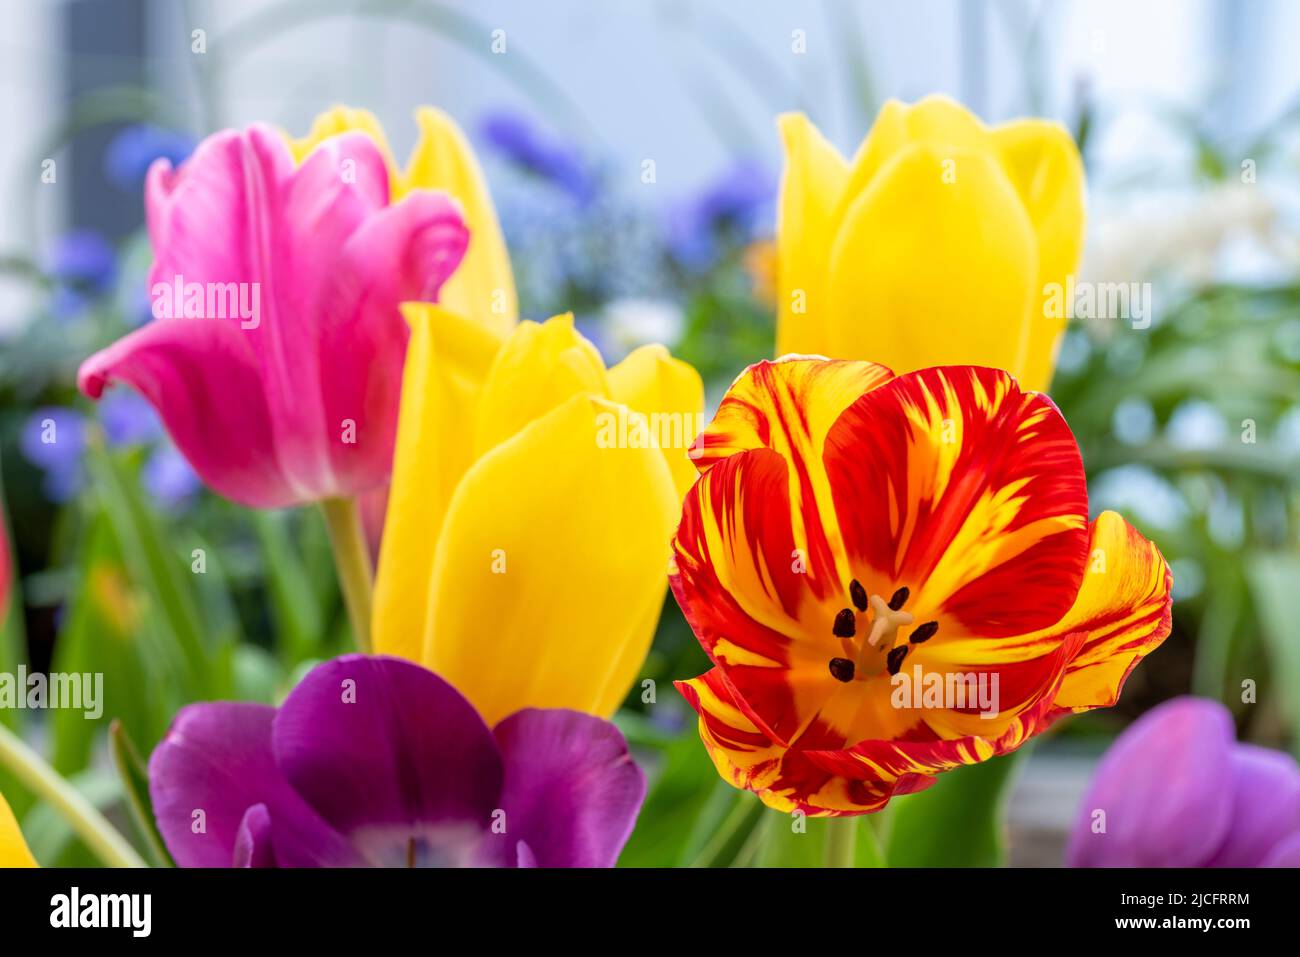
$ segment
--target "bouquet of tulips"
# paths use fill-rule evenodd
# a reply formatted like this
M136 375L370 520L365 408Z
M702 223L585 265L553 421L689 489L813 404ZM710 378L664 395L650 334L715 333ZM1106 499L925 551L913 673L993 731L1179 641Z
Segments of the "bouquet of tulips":
M1030 118L988 128L955 101L933 96L910 106L890 101L849 161L801 114L778 118L785 154L772 258L776 356L753 355L707 414L702 376L659 344L644 345L610 367L568 314L521 321L510 256L480 167L455 121L432 107L418 111L419 143L401 165L370 113L339 107L321 115L302 139L265 125L214 132L179 165L157 160L145 180L152 320L82 362L77 385L93 401L130 390L154 407L174 445L208 489L244 510L318 507L325 520L355 650L310 666L276 704L224 699L185 704L128 785L142 840L131 842L13 733L0 726L0 765L56 807L105 864L138 865L144 846L156 862L212 867L391 866L611 867L619 860L647 800L647 773L619 706L648 683L642 670L669 590L710 664L674 683L698 718L698 741L745 818L764 816L742 861L789 862L778 849L816 841L816 863L887 864L926 828L887 814L946 779L974 775L1074 714L1115 704L1126 679L1170 633L1172 574L1158 547L1110 510L1091 516L1080 447L1048 391L1065 322L1043 300L1077 270L1085 235L1085 180L1078 150L1063 126ZM1300 863L1300 778L1291 759L1235 742L1225 716L1206 702L1179 701L1139 721L1106 758L1069 844L1074 864ZM0 798L0 864L34 864L10 807ZM1186 773L1196 776L1194 801L1160 800ZM1256 814L1263 793L1285 796L1291 814Z

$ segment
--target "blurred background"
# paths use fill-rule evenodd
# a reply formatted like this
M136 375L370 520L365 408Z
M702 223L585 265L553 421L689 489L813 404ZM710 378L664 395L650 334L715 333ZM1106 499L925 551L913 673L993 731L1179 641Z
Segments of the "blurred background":
M315 512L249 513L204 492L145 404L121 389L95 408L76 396L74 373L83 357L149 318L140 184L153 158L181 161L207 132L262 120L302 136L316 113L339 101L378 115L399 158L414 144L413 108L434 103L457 118L479 151L507 236L527 319L571 309L610 363L644 341L664 341L704 374L712 403L743 366L773 353L771 238L781 159L774 115L803 109L850 155L885 98L950 93L991 123L1033 114L1058 119L1076 135L1089 172L1089 235L1081 279L1153 283L1153 325L1076 323L1067 334L1052 391L1082 445L1094 512L1116 507L1163 549L1175 572L1174 634L1131 678L1118 707L1065 722L1024 760L991 763L987 800L1006 804L1010 825L970 851L970 861L1059 865L1064 834L1097 757L1119 729L1158 702L1187 691L1222 700L1237 716L1242 738L1289 750L1300 744L1300 86L1300 5L1286 2L1041 0L704 4L681 2L330 0L0 0L0 471L18 575L0 665L105 673L106 707L146 755L183 702L223 696L275 701L310 663L349 647L324 530ZM645 673L659 689L652 704L637 689L619 721L651 769L652 793L624 864L743 863L756 814L715 777L671 679L698 674L707 664L670 598ZM102 807L122 801L99 722L55 711L25 719L24 733ZM17 791L12 799L41 861L90 860L56 817ZM204 549L206 573L189 574L194 549ZM944 864L962 849L929 849Z

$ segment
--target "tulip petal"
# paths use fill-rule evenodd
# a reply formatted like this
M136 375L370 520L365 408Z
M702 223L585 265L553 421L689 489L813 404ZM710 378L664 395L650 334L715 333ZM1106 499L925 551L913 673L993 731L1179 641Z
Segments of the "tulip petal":
M468 470L454 496L436 548L430 618L425 631L425 663L459 688L491 723L523 707L564 707L604 716L611 714L627 692L652 637L653 610L663 602L665 555L679 507L665 458L656 449L602 448L596 440L602 415L615 415L620 407L577 395L495 447Z
M714 418L701 435L695 463L704 472L719 461L744 450L766 448L780 454L789 464L789 493L795 545L804 557L814 584L837 582L846 576L839 530L833 519L832 495L823 464L824 442L832 426L846 408L863 395L894 377L888 368L867 362L829 361L791 356L772 362L763 361L747 368L730 387Z
M1300 868L1300 830L1285 839L1274 848L1259 866L1267 868Z
M0 868L33 868L38 866L25 841L12 810L4 796L0 793Z
M873 179L895 154L911 144L927 144L942 149L985 150L989 144L989 132L976 116L955 100L941 94L932 94L910 105L891 98L883 104L869 132L853 158L849 180L833 219L837 226L842 223L852 201L870 185Z
M447 191L462 205L465 219L473 229L473 237L463 262L444 289L439 300L450 309L476 320L503 334L516 323L518 311L516 291L508 253L490 194L471 147L454 121L442 111L426 107L416 112L420 138L408 162L402 181L402 193L415 189L434 189Z
M1085 176L1082 161L1073 139L1061 124L1039 120L1020 120L994 128L990 133L1002 157L1002 162L1025 207L1038 240L1039 260L1038 288L1045 296L1048 283L1063 285L1079 266L1085 236ZM1053 318L1043 310L1036 311L1029 327L1029 339L1021 378L1029 387L1050 382L1059 340L1066 323L1065 315Z
M675 540L670 582L682 611L704 649L724 675L737 705L764 736L784 744L794 741L840 684L827 671L827 661L843 653L831 630L837 609L818 600L832 586L801 562L792 532L786 461L770 449L757 449L727 457L704 474L688 494Z
M375 116L368 110L336 105L316 116L307 135L300 138L289 138L289 143L295 162L301 165L312 152L324 141L348 132L361 132L373 141L382 155L389 172L390 189L394 196L400 192L400 175L392 158L392 153L381 125Z
M843 413L827 437L825 457L839 525L856 575L870 593L889 595L902 586L912 590L906 607L919 621L938 620L940 637L926 644L922 654L958 636L1001 637L1052 625L1072 606L1083 578L1087 541L1087 500L1082 463L1072 434L1054 405L1042 395L1022 392L1006 372L976 367L926 369L900 377L860 398Z
M524 709L502 720L493 731L505 763L505 783L500 804L506 812L506 836L524 842L530 867L613 867L631 832L646 791L645 777L630 756L623 736L613 724L590 715L562 709Z
M847 209L829 253L826 313L829 355L870 358L900 373L931 365L968 363L1015 370L1024 366L1032 310L1037 302L1038 257L1034 232L1021 200L997 161L984 153L923 143L908 146L891 159ZM1026 388L1043 388L1047 383L1026 381Z
M1257 867L1262 865L1274 850L1293 835L1300 835L1300 769L1292 755L1248 744L1237 744L1230 757L1232 800L1231 818L1223 843L1208 865L1216 867Z
M832 354L827 324L831 318L826 269L833 216L849 177L846 161L802 113L780 115L778 122L786 157L778 208L778 275L777 354L802 353Z
M603 360L594 346L575 330L571 313L554 317L541 324L526 321L518 325L506 339L489 372L480 397L475 444L476 455L481 455L512 436L529 423L541 417L573 396L584 395L609 398L609 386Z
M281 866L346 865L358 863L348 843L297 795L277 767L270 748L275 708L253 703L221 702L190 705L182 709L149 760L149 791L158 828L170 854L179 866L231 867L248 810L255 805L264 804L271 819L274 856Z
M236 835L233 866L237 868L272 868L276 866L274 854L271 824L269 812L265 804L260 803L247 808Z
M133 386L157 410L173 441L206 485L223 496L251 508L275 508L296 504L304 493L281 468L270 411L266 403L255 355L246 335L234 325L218 320L163 319L151 322L89 358L78 371L78 387L85 395L97 400L112 380Z
M736 788L753 790L763 798L769 786L780 776L782 760L787 748L778 744L742 710L721 668L716 667L694 679L675 682L675 686L699 716L699 732L702 742L720 775Z
M906 739L867 738L848 748L802 751L801 758L809 767L819 769L825 777L816 791L817 777L805 767L798 776L797 804L811 814L850 814L879 809L892 797L928 787L936 774L1012 752L1049 726L1057 714L1052 704L1069 657L1077 650L1080 639L1071 637L1041 663L1044 676L1013 711L995 699L996 720L985 721L977 714L971 714L966 725L975 732L950 734L951 727L961 727L955 708L923 709L924 723Z
M364 489L389 476L399 413L400 385L409 332L398 311L404 300L435 300L463 255L468 235L457 211L443 194L415 193L371 216L342 246L328 297L318 313L324 318L319 332L325 425L332 473L344 489Z
M1080 808L1067 850L1068 866L1115 867L1202 867L1222 844L1230 826L1233 796L1224 783L1231 780L1234 731L1230 713L1218 702L1184 697L1164 703L1143 715L1121 734L1100 763Z
M1144 538L1115 512L1103 512L1092 524L1087 570L1076 603L1060 622L1048 630L1048 641L1070 632L1085 635L1085 642L1076 658L1070 662L1056 705L1078 711L1115 704L1124 682L1143 657L1155 649L1171 631L1172 573L1155 545ZM1037 636L1026 636L1025 645L1034 642Z
M651 423L650 435L666 458L680 499L695 481L697 474L691 453L697 450L696 439L703 425L704 391L702 379L693 366L671 356L661 344L640 346L607 372L611 399L646 415ZM661 420L662 427L655 426Z
M458 691L437 675L399 658L347 655L316 666L289 695L273 721L272 745L276 760L289 784L333 827L348 837L373 865L399 865L413 858L418 863L469 863L498 803L502 781L501 759L488 727Z
M375 586L372 632L375 652L421 660L434 550L452 493L473 460L474 416L485 379L502 340L485 326L437 306L410 302L402 310L411 327L402 382L402 395L391 486Z

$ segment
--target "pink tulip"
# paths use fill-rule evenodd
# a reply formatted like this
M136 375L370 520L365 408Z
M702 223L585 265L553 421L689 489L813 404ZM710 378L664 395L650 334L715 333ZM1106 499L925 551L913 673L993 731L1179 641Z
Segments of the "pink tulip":
M208 486L228 498L250 507L278 507L361 493L387 483L391 465L407 331L397 306L405 300L433 301L467 249L468 234L458 206L444 194L416 191L391 204L386 159L366 134L348 133L326 140L296 168L288 145L274 129L255 125L244 131L223 131L207 138L178 170L159 159L149 171L146 186L147 221L155 259L148 281L155 320L86 360L79 372L79 388L96 400L111 381L124 382L137 390L158 410L173 440Z

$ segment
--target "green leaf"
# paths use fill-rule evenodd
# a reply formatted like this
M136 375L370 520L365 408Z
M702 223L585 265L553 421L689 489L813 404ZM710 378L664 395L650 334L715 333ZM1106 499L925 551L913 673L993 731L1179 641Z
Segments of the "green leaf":
M1296 629L1296 622L1300 620L1300 556L1285 554L1271 554L1256 557L1248 563L1248 575L1257 606L1257 612L1267 650L1277 672L1273 679L1273 698L1278 701L1292 729L1293 749L1300 755L1300 701L1293 690L1300 688L1300 634Z
M24 817L21 828L34 857L43 867L101 867L103 862L91 852L79 838L65 818L50 803L38 802ZM73 776L67 780L98 810L107 813L122 796L121 785L114 773L106 769L95 768Z
M321 604L311 584L311 579L287 528L289 516L284 513L259 510L253 513L253 521L264 558L264 565L277 637L276 648L283 662L291 667L318 652L324 637L324 625Z
M697 868L714 868L747 865L753 858L742 853L752 849L750 842L761 821L765 808L753 793L736 789L719 779L715 791L697 822L691 845L698 846L698 850L689 855L686 866Z
M697 735L692 728L667 745L659 756L660 766L651 776L649 792L635 828L620 857L619 867L667 867L679 864L700 848L690 846L697 822L720 785L729 792L735 792L720 780ZM618 724L634 734L644 730L643 724L620 714ZM715 820L706 827L717 825Z
M55 644L51 668L58 673L102 675L102 719L120 719L135 738L152 744L165 730L172 708L180 703L162 660L146 637L145 618L124 571L108 519L101 508L92 509L83 525L69 605ZM64 708L51 710L48 718L53 741L51 764L65 776L83 770L90 762L96 736L104 721L88 720L84 711Z
M167 851L156 825L149 793L147 772L144 762L120 721L115 720L110 724L109 733L110 749L131 814L139 835L143 838L154 866L175 866Z
M1018 752L940 774L931 788L918 793L894 798L890 831L885 858L890 867L998 867L1005 861L1005 835L1001 821L1009 788L1022 749Z
M166 541L156 517L143 500L138 484L99 440L88 441L86 460L132 582L157 609L164 624L161 651L174 661L176 672L173 676L187 700L227 697L231 690L228 656L220 655L217 641L208 639L193 582L188 554L182 555Z

